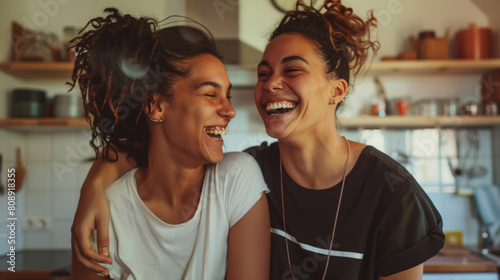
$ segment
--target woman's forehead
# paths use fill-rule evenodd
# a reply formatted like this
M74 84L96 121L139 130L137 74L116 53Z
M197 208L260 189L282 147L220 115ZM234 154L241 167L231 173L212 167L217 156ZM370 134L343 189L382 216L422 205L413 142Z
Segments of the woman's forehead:
M212 55L208 54L203 54L192 58L186 61L189 68L189 73L185 80L185 81L190 83L192 87L200 88L203 85L218 85L224 89L228 88L230 84L228 76L225 68L223 64L219 59Z
M322 62L316 50L314 43L303 35L291 33L287 33L278 36L269 43L263 55L263 59L259 65L264 64L284 63L293 60L309 64L313 64L315 60L321 64ZM288 59L290 58L299 58L297 59Z

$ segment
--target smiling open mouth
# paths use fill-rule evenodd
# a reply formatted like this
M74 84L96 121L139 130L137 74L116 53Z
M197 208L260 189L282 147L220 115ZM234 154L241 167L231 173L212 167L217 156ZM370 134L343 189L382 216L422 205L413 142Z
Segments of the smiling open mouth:
M280 101L278 102L270 102L266 104L266 111L267 115L277 115L282 114L288 112L292 110L296 107L296 104L292 102L286 101Z
M218 140L222 140L221 134L222 135L227 135L226 128L224 127L212 126L210 127L206 127L204 128L204 132L210 137L213 139Z

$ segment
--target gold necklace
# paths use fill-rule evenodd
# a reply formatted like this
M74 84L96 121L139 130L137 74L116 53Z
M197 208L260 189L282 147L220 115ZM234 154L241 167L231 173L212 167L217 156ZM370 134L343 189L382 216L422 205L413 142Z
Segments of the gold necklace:
M344 187L347 170L351 151L349 141L344 137L342 137L346 142L348 149L348 155L344 171L343 176L340 195L334 222L330 244L328 254L327 260L324 272L322 279L324 280L327 272L329 263L331 251L334 239L334 234L335 234L339 211L343 194ZM291 262L289 250L285 219L284 197L283 192L283 187L282 164L281 155L280 157L280 173L281 193L282 203L283 221L285 237L286 248L289 268L293 279L295 280L294 274L291 268Z

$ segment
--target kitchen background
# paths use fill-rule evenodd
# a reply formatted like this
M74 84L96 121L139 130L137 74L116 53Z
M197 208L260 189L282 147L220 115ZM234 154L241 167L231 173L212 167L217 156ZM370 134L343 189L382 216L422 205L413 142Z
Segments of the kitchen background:
M459 125L452 128L402 129L387 128L367 129L347 125L341 130L348 138L376 146L400 161L410 170L425 189L443 216L445 231L462 233L464 245L475 247L480 246L480 221L471 192L478 187L490 186L500 182L499 125L495 126L463 127ZM90 133L87 129L77 128L53 130L33 129L27 131L0 127L0 154L4 157L1 172L1 183L6 184L7 168L16 166L16 149L20 148L22 161L26 174L23 186L16 194L16 213L19 220L16 236L18 249L70 249L70 230L79 195L79 190L91 164L88 159L95 155L88 145ZM45 0L0 1L0 39L0 61L10 61L11 22L16 21L29 28L53 33L63 39L63 26L82 27L90 18L101 15L104 7L115 6L125 13L163 18L175 14L191 16L207 26L217 38L237 38L259 51L263 51L268 33L283 15L267 0L219 0L200 1L188 0L152 0L144 1L122 0L107 1ZM448 29L450 36L449 52L453 58L453 35L473 22L478 26L490 27L494 32L495 57L499 57L498 31L500 31L500 2L485 0L445 0L441 1L423 0L372 0L343 1L362 17L372 8L380 21L379 38L381 49L374 62L385 56L393 56L409 49L408 36L417 36L421 30L434 30L437 37L443 37ZM459 104L480 101L481 73L442 74L424 73L416 74L378 75L389 99L408 98L413 102L433 98L458 98ZM237 113L224 138L226 151L237 151L264 141L274 141L266 135L254 108L251 85L255 80L254 74L236 69L230 73L231 81L236 84L233 100ZM65 94L68 90L64 79L22 79L0 71L0 118L9 117L9 93L16 88L44 89L49 97L59 94ZM350 117L370 113L370 108L377 102L380 92L374 82L374 76L368 72L359 77L339 117ZM4 191L0 196L0 256L8 251L7 236L7 196ZM459 167L468 175L454 176L453 171ZM32 218L34 225L27 224L27 218ZM43 218L44 224L36 224L39 218Z

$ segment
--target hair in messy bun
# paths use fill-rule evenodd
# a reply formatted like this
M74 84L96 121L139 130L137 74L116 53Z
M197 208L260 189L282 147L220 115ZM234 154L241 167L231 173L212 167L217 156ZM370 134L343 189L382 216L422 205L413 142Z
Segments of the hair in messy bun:
M272 34L270 40L284 33L297 33L310 39L314 42L319 52L326 64L326 73L329 77L333 77L345 79L349 84L350 72L357 74L360 70L367 58L370 50L375 54L379 47L379 42L370 40L370 28L377 27L377 20L373 15L373 11L368 14L368 18L365 22L358 16L352 12L353 10L342 5L340 0L326 0L322 6L318 9L307 5L302 1L297 2L296 9L287 13Z
M188 75L190 71L189 66L182 61L206 52L220 58L212 36L208 30L193 20L183 17L167 18L170 22L167 27L159 29L159 22L152 18L142 17L136 18L128 14L122 16L116 8L108 8L103 10L109 14L105 17L97 17L90 20L81 32L90 29L72 41L77 55L72 76L71 89L78 83L84 103L85 116L90 123L92 131L91 145L98 155L99 148L103 148L103 159L114 161L117 157L115 147L126 152L140 165L146 165L149 136L147 117L143 112L146 107L150 109L155 105L155 96L168 100L172 95L172 85L181 77ZM185 25L185 23L195 23L203 29ZM115 155L110 157L110 149Z

